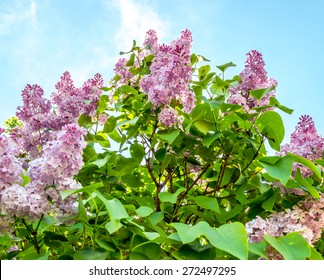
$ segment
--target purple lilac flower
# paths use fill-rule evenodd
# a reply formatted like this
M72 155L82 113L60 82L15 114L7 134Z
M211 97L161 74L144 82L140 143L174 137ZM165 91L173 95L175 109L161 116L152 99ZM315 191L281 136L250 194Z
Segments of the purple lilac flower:
M247 58L244 70L240 74L241 79L241 83L236 87L231 87L229 91L230 91L230 95L228 99L228 103L241 105L245 111L249 112L255 107L268 105L270 98L275 95L275 91L268 92L263 98L262 97L259 104L258 100L251 96L249 92L251 90L266 88L273 86L277 86L277 81L273 79L268 77L265 68L265 64L261 54L255 50L253 50L247 54Z
M129 67L127 65L126 67L127 60L126 58L120 58L115 65L114 69L115 75L119 77L118 83L122 85L123 84L127 84L129 80L133 77L133 74L129 71Z
M100 74L96 74L94 78L89 80L85 82L81 88L76 88L74 85L69 72L65 72L61 77L60 81L56 85L56 90L51 96L52 102L55 106L56 112L56 117L52 119L53 121L53 125L57 130L64 125L69 123L76 122L79 116L83 113L90 116L95 116L96 107L100 97L101 93L100 89L103 85L103 80Z
M290 142L282 146L279 155L284 155L289 152L299 155L313 161L313 160L322 158L324 149L324 138L319 135L316 129L315 124L312 118L307 115L301 116L297 125L294 132L290 135ZM308 177L312 175L312 171L306 167L298 163L294 163L293 171L295 171L300 167L301 172L304 177Z
M170 105L173 102L177 102L182 105L184 111L190 113L194 107L195 97L193 93L189 90L188 86L191 80L191 73L192 69L190 63L190 52L192 40L190 31L186 30L181 33L180 38L174 41L169 45L160 44L156 51L154 59L150 67L151 73L143 77L140 83L141 88L148 96L149 101L152 103L154 107L162 107ZM155 43L155 38L153 42Z
M23 172L22 163L17 157L18 153L14 146L14 143L8 138L0 133L0 191L7 186L13 184L21 182L21 176ZM1 194L0 199L1 201Z
M246 228L250 242L254 242L255 243L264 240L264 235L266 234L275 237L280 237L292 232L298 232L312 245L321 238L324 226L324 194L321 194L320 199L314 199L310 197L298 204L291 209L287 209L282 212L276 212L272 214L266 219L259 217L247 223Z
M48 126L48 117L50 113L52 106L50 101L44 98L44 94L43 90L40 86L36 85L30 86L32 85L27 85L23 91L22 90L23 106L18 106L16 116L22 121L29 124L35 131Z
M155 30L150 30L148 31L147 31L145 39L143 44L144 48L148 46L149 46L150 50L150 53L154 54L155 56L158 51L159 47L158 43L158 39L157 34Z
M83 165L82 152L86 144L84 137L87 131L76 124L72 123L62 127L62 131L58 132L56 136L56 140L50 141L44 145L42 157L36 159L30 162L28 172L30 175L31 180L35 180L43 182L43 184L51 186L58 180L71 177L77 174Z
M179 123L179 116L177 111L171 107L163 107L161 110L161 111L158 116L159 121L164 125L170 127Z

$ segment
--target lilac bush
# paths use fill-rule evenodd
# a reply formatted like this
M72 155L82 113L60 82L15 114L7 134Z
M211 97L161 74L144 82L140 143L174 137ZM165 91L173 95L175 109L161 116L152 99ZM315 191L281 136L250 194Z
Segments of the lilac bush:
M167 44L159 42L157 32L149 30L141 47L134 44L114 66L114 75L106 87L99 73L80 87L76 87L69 72L64 72L49 99L45 98L42 88L37 85L27 85L22 93L23 105L17 108L16 116L6 122L6 129L0 129L0 258L13 259L147 259L284 259L323 259L324 198L323 194L324 140L317 132L313 120L308 116L302 116L288 144L282 144L285 132L283 122L277 109L290 114L292 110L280 104L275 95L277 80L268 77L262 54L255 50L248 53L244 69L238 76L227 78L227 68L235 66L232 62L217 66L217 71L213 72L205 57L191 53L193 41L191 32L185 28L177 39ZM270 148L275 150L274 155L267 155Z

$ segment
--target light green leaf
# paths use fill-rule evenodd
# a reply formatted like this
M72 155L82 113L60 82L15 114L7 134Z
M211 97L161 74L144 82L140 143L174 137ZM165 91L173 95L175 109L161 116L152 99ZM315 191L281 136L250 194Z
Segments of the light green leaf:
M137 209L136 210L137 215L140 217L146 217L153 213L154 211L151 207L143 206L142 206Z
M128 216L128 214L123 205L117 198L114 198L110 200L106 199L99 191L95 191L95 193L99 199L103 202L107 210L109 216L111 220L118 220L129 217Z
M255 124L258 128L261 133L265 135L269 142L270 146L274 149L278 151L280 151L280 144L282 141L284 137L285 131L282 119L280 115L276 112L272 111L266 111L261 114L259 118L256 119Z
M284 185L286 185L290 177L292 172L293 160L290 156L279 157L275 156L269 156L271 157L266 157L259 159L260 164L263 166L270 176L276 179L280 180L280 182Z
M246 230L243 224L236 222L229 224L223 225L216 229L209 226L207 222L201 220L197 225L191 226L185 224L179 223L172 223L171 225L176 229L180 239L184 243L189 243L193 241L200 236L204 235L210 242L213 246L227 252L240 259L246 260L248 257L248 242Z
M136 143L135 143L130 146L130 153L132 157L132 158L137 160L142 161L143 158L145 153L144 148L144 146L140 144Z
M185 191L185 188L180 187L175 193L171 193L166 191L167 192L161 192L158 194L159 198L162 202L176 203L178 195L184 191Z
M216 66L220 71L225 72L228 68L237 66L232 62L230 62L225 64L217 66Z
M305 158L295 154L291 153L287 153L287 155L291 156L294 161L300 163L311 170L312 171L313 171L316 176L320 179L322 178L319 168L311 161Z
M299 233L293 232L294 233L290 233L285 236L277 238L267 235L264 236L264 239L274 248L287 260L304 260L311 255L310 245L308 243Z
M163 141L170 143L174 142L174 141L177 137L179 134L179 130L175 129L176 130L160 130L156 135L157 138Z
M200 196L198 196L194 198L194 200L197 204L199 206L202 208L214 211L218 213L220 213L220 211L217 199L215 197L211 198L213 197Z
M323 260L323 256L317 251L316 251L314 247L310 246L311 254L309 257L309 260Z
M107 163L107 161L110 155L108 154L107 153L105 157L101 159L97 159L93 161L86 163L90 165L95 165L99 168L100 168L106 165Z
M258 100L262 99L266 94L274 90L275 90L275 86L270 86L272 87L267 88L252 90L249 91L249 92L252 96Z
M61 194L62 200L63 200L69 196L73 194L80 193L85 193L90 194L96 190L96 189L104 186L102 180L101 182L95 183L82 188L77 189L73 190L65 190L61 192Z
M267 246L266 242L262 241L261 242L255 243L249 243L248 248L250 252L266 259L268 259L268 257L265 253L266 248Z
M307 191L311 194L313 198L320 198L319 192L303 177L301 173L299 168L298 168L295 175L294 179L299 185L300 186L307 189Z

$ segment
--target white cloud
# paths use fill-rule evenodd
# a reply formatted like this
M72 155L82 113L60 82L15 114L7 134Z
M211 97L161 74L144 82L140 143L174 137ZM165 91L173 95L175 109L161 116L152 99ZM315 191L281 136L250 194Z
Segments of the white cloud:
M168 32L169 25L159 16L155 9L151 5L144 1L126 0L117 0L115 4L120 13L120 17L119 28L114 38L115 45L118 50L128 51L132 45L132 40L136 40L139 46L143 42L146 33L149 29L153 29L157 32L160 39L166 36Z
M10 6L3 5L2 7L5 11L0 12L0 36L10 33L14 27L23 24L30 24L35 30L37 27L37 6L35 0L31 0L27 1L10 1Z

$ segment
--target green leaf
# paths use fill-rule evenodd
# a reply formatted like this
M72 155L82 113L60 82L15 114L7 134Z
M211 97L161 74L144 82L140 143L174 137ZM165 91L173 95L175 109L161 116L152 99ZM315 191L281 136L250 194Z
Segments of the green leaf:
M130 146L130 153L133 159L135 159L139 161L140 162L141 162L144 156L145 152L144 150L144 146L140 144L136 143L135 143Z
M220 137L221 133L222 132L215 132L214 134L210 135L206 135L203 139L202 144L204 144L208 149L212 143L217 139Z
M107 210L109 216L111 220L118 220L129 217L128 216L128 214L123 205L117 198L114 198L110 200L106 199L99 191L95 191L95 193L99 199L103 202Z
M184 191L185 191L185 188L180 187L175 193L171 193L166 191L167 192L161 192L158 194L159 198L162 202L168 202L173 204L176 203L178 195Z
M157 150L155 154L155 158L159 161L163 161L165 157L166 153L166 148L161 148Z
M317 199L320 198L320 195L318 191L303 177L301 173L299 168L298 168L295 175L294 179L299 185L300 186L307 189L307 190L311 195L312 197Z
M185 224L179 223L172 223L171 225L176 229L178 234L180 238L183 243L189 243L193 241L197 238L202 235L206 236L207 238L213 246L227 252L240 259L246 260L248 257L248 242L246 230L243 224L236 222L229 224L223 225L216 229L209 226L208 223L204 221L200 221L197 225L191 226Z
M209 131L214 131L215 129L215 125L214 123L204 119L198 119L193 122L193 125L201 132L206 135Z
M273 194L268 198L264 201L263 202L261 206L262 208L268 211L272 211L275 201L276 203L277 197L278 197L280 192L280 188L276 188L273 190Z
M292 232L294 233L290 233L285 236L277 238L267 235L264 236L264 239L284 257L284 259L289 260L304 260L311 255L311 253L310 246L306 240L298 233Z
M114 116L110 116L105 123L104 126L103 132L108 133L110 133L114 131L116 127L117 122L115 117Z
M98 103L97 111L100 115L101 114L106 110L107 104L109 100L109 96L104 94L105 95L101 95Z
M104 260L108 257L108 253L105 249L101 248L95 248L97 249L89 248L85 248L78 251L74 254L74 259L77 260Z
M220 213L220 211L217 199L215 197L211 198L213 197L200 196L198 196L194 198L194 200L197 204L199 206L202 208L214 211L218 213Z
M230 62L225 64L217 66L216 66L220 71L225 72L228 68L237 66L232 62Z
M274 106L284 112L290 114L292 114L294 110L284 106L280 104L278 100L276 98L272 97L270 97L270 100L269 105Z
M303 165L308 168L312 171L313 171L316 176L320 179L322 178L319 168L311 161L305 158L295 154L291 153L287 153L287 155L291 156L294 161L297 162L301 163Z
M136 247L132 249L132 251L129 256L131 260L144 260L142 259L151 260L158 260L161 254L161 249L159 244L151 242L147 242L137 246Z
M291 175L292 171L293 161L291 157L289 156L279 157L275 156L272 156L268 157L264 157L260 159L259 160L260 164L264 167L268 174L272 177L279 180L284 185L286 185Z
M101 159L97 159L93 161L88 162L87 164L91 165L95 165L99 168L100 168L106 165L107 163L107 161L110 155L108 154L107 153L105 157Z
M323 258L321 254L317 251L316 251L314 247L310 246L311 254L309 257L309 260L323 260Z
M78 122L78 124L83 127L87 127L86 128L91 126L92 124L92 120L90 116L83 114L79 117Z
M157 138L168 143L172 143L177 138L179 134L179 130L175 129L176 130L160 130L156 135Z
M65 190L61 192L61 194L62 200L63 200L69 196L73 194L80 193L85 193L90 194L94 192L95 190L104 186L102 180L101 182L95 183L82 188L77 189L73 190Z
M267 88L252 90L249 91L249 92L252 96L258 100L262 99L266 94L274 90L275 90L275 86L270 86L272 87Z
M265 253L266 248L267 246L266 242L262 241L261 242L255 243L249 243L248 248L250 252L266 259L268 259L268 257Z
M116 126L119 127L127 125L132 125L136 124L139 118L139 116L137 116L131 119L128 119L121 121L119 123L118 122Z
M143 206L142 206L137 209L136 210L137 215L140 217L146 217L152 214L154 211L151 207Z
M260 117L256 119L255 124L261 133L265 135L269 142L270 146L274 149L278 151L280 151L280 145L284 137L285 133L285 131L282 119L280 115L276 112L272 111L266 111L261 114Z

